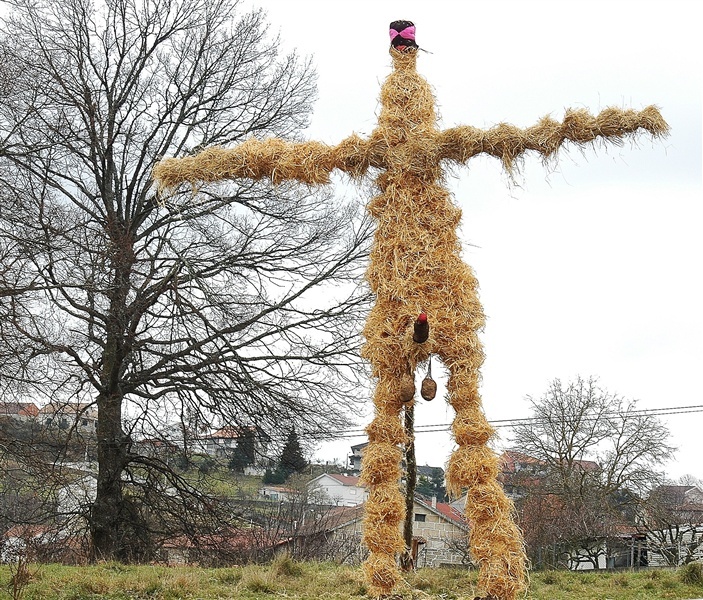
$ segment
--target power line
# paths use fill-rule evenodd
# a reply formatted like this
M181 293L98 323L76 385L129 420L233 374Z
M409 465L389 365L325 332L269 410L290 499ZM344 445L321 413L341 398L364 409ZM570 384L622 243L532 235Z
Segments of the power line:
M691 405L687 406L667 407L633 410L625 412L615 411L605 411L597 415L589 415L582 417L581 421L594 421L601 418L608 417L666 416L684 414L699 413L703 412L703 405ZM342 440L368 437L364 427L346 429L322 431L314 433L305 433L301 432L301 436L309 440L321 442L325 441ZM490 425L497 429L506 428L564 422L565 421L557 418L533 417L510 419L496 419L488 421ZM435 433L447 433L451 431L452 423L436 423L432 424L415 424L414 434ZM287 437L281 434L271 433L267 435L271 441L284 441Z
M582 417L581 421L594 421L608 416L625 417L652 416L665 416L682 414L699 413L703 412L703 405L691 405L689 406L668 407L634 410L626 412L612 411L605 411L597 415L589 415ZM520 426L539 425L549 423L559 422L559 419L553 419L542 417L525 417L527 418L488 420L494 428L508 428ZM452 423L440 423L436 424L416 425L415 433L427 433L450 432ZM352 429L334 432L329 432L329 439L344 439L360 437L366 437L365 429L361 428Z

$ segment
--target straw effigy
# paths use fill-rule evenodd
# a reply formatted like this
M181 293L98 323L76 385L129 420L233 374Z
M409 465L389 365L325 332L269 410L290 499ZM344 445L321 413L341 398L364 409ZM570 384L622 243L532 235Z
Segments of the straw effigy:
M454 489L494 483L497 473L497 459L485 445L492 432L480 409L478 370L484 358L478 335L485 321L477 294L478 284L471 269L460 259L460 244L456 233L461 214L442 185L441 160L457 150L451 140L443 140L436 128L435 103L429 85L415 70L416 53L391 51L395 68L382 87L379 126L370 138L383 140L388 146L384 170L376 180L381 193L370 202L369 211L379 222L366 279L377 296L364 330L366 341L361 353L369 360L378 383L375 394L376 418L368 428L369 442L362 466L362 480L369 485L397 486L397 474L388 472L388 481L376 481L377 454L386 444L376 437L376 421L399 420L402 403L400 384L396 390L389 382L399 382L433 354L442 359L449 371L448 398L456 410L455 437L460 446L447 467L448 484ZM466 504L474 546L496 550L474 555L481 569L480 588L497 598L514 598L525 586L525 562L521 536L512 520L512 507L499 486L489 488L493 497ZM371 554L365 568L370 571L389 547L376 547L376 540L389 534L387 528L376 528L376 519L367 521L364 535ZM401 575L388 569L389 561L385 558L383 579L369 578L372 594L389 594ZM412 324L420 312L426 313L430 324L430 336L422 345L412 341ZM367 504L367 513L381 511L386 498L374 498L373 491ZM394 544L401 545L397 524Z
M363 356L369 360L376 385L374 394L375 416L367 429L369 443L362 462L362 481L370 488L362 539L371 553L363 568L372 596L390 595L401 578L395 557L405 549L400 526L406 512L400 488L401 445L407 440L399 417L406 402L413 402L415 369L434 355L442 360L448 371L447 394L456 414L452 430L458 448L450 459L446 472L448 487L455 495L467 488L466 517L470 525L470 551L479 568L478 588L490 598L513 600L526 588L526 564L521 534L514 521L514 507L497 482L498 459L487 445L494 431L483 415L479 391L479 370L484 358L479 336L485 319L478 297L478 284L471 268L461 260L457 229L461 214L443 185L442 161L464 163L481 152L498 157L510 174L527 151L537 152L547 161L566 141L580 146L602 140L617 143L644 130L656 137L667 133L668 127L655 106L638 111L609 108L594 117L584 110L569 110L561 123L545 116L537 125L523 130L503 123L487 131L465 125L441 131L436 126L435 101L429 85L416 71L417 52L412 47L403 51L391 49L394 68L382 87L379 124L366 141L354 134L334 147L317 142L292 143L276 139L249 140L232 149L212 148L192 157L162 160L154 169L154 178L162 192L187 182L193 187L223 179L268 178L275 183L291 179L310 184L326 183L333 168L358 178L374 167L379 194L371 200L367 208L378 223L366 278L377 299L365 324ZM420 312L425 312L431 325L429 338L421 343L413 342L413 323Z

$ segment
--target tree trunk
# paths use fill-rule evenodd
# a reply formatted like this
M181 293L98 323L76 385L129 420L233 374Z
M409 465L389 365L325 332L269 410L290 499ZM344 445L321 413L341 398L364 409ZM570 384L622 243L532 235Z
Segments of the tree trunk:
M406 474L406 511L403 530L403 535L406 546L406 550L401 557L400 563L403 571L410 571L414 568L412 552L413 529L414 515L414 498L417 476L417 470L414 441L414 404L405 407L404 423L407 440L405 448Z
M123 521L125 514L121 476L127 462L127 437L122 430L122 417L121 412L122 398L116 394L99 396L97 401L99 414L97 426L98 450L98 473L96 498L91 509L90 520L90 528L92 540L91 558L93 561L105 559L127 559L129 552L124 543Z
M91 510L90 525L92 543L91 556L92 561L112 559L130 561L140 553L140 545L135 543L133 532L144 533L135 514L131 514L123 496L122 474L128 463L128 438L122 429L122 406L124 397L122 377L124 361L129 354L130 344L128 340L127 308L131 271L134 259L133 242L123 228L111 227L110 232L115 248L112 258L115 269L113 295L111 299L106 330L106 339L102 357L101 391L97 398L98 412L97 435L98 473L96 497Z

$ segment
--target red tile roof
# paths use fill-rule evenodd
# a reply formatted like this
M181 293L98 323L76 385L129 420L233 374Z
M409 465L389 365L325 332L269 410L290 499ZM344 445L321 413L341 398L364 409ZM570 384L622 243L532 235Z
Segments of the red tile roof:
M436 506L436 510L451 521L457 522L465 525L466 523L464 516L461 511L446 503L437 502Z
M432 501L427 498L420 495L415 495L415 501L426 508L440 514L444 518L460 526L464 527L468 526L466 520L462 512L449 504L437 501L435 506L432 505Z
M359 487L359 477L339 474L326 474L330 477L339 481L342 485L349 486L355 486Z
M21 402L4 402L0 404L0 415L5 415L9 416L11 415L35 417L39 414L39 410L35 404L30 402L29 403Z

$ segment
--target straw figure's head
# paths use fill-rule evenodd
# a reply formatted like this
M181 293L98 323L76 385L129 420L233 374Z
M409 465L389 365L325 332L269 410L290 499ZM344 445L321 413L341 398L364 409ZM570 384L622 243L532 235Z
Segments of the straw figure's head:
M414 52L418 47L415 41L415 26L411 21L403 20L399 20L391 23L389 33L391 41L391 48L401 52Z

